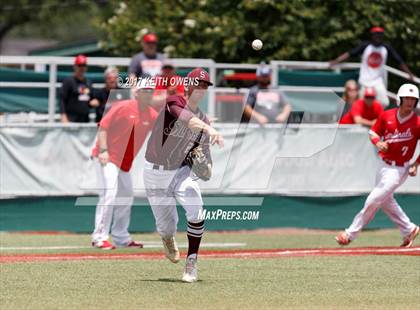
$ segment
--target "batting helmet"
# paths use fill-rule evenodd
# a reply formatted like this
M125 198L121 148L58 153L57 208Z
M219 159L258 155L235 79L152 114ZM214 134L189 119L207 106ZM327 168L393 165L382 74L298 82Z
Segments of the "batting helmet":
M419 90L417 86L413 84L407 83L405 84L403 84L399 89L397 95L398 99L397 102L398 107L400 105L403 97L410 97L415 98L417 99L416 106L419 100Z

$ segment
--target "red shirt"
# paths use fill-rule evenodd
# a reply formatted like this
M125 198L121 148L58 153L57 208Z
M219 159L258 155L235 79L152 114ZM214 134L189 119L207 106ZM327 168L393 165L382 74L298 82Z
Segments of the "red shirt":
M376 120L383 111L383 107L378 101L374 100L371 106L369 106L365 103L364 99L358 99L353 103L351 108L349 112L342 117L339 124L355 124L354 117L359 116L368 120Z
M143 144L157 117L157 112L149 106L144 111L140 110L136 100L127 100L116 103L102 119L98 126L107 131L107 144L110 161L116 165L121 169L125 171L129 171L133 161ZM99 153L99 141L97 141L95 146L92 151L92 156L97 157Z
M371 130L383 139L383 141L388 143L388 152L379 152L380 158L398 163L401 165L411 160L415 151L417 144L417 142L420 138L420 118L414 112L412 116L402 122L398 118L398 108L396 108L383 112L372 127Z

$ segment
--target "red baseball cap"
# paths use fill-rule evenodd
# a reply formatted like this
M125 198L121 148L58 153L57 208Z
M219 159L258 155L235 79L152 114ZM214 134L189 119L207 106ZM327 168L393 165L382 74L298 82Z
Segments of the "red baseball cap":
M190 79L198 79L199 81L203 81L207 83L210 86L214 85L212 84L210 80L209 73L203 69L201 68L195 68L190 72L188 73L187 78Z
M74 65L79 66L83 65L87 65L87 57L85 55L81 55L81 54L77 56L76 57L74 61Z
M372 98L376 97L376 92L374 88L368 87L365 90L364 95L365 99L367 97L374 97Z
M146 43L157 43L158 39L159 38L155 35L157 34L151 33L149 33L143 36L143 41Z
M383 27L375 26L371 28L370 32L373 33L384 33L384 29Z

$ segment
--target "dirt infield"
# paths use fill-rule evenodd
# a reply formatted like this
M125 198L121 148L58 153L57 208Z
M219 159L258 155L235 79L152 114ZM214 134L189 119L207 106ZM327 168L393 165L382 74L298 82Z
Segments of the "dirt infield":
M374 255L395 255L420 256L420 247L407 248L385 247L369 247L367 248L345 248L313 249L275 249L253 250L231 250L219 251L205 250L200 252L200 258L240 258L244 259L293 257L324 256L351 256ZM146 260L149 259L164 259L162 252L134 253L122 253L102 252L95 254L72 253L50 254L36 254L0 255L0 263L31 262L60 261L95 260L117 260L140 259Z

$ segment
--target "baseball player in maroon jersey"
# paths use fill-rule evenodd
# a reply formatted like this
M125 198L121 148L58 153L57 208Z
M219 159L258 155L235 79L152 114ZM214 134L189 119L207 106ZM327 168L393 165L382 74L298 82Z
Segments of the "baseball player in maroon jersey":
M362 210L357 214L349 228L337 235L335 240L341 245L346 245L356 238L357 234L372 220L377 210L381 208L399 228L403 239L402 247L410 247L419 232L419 227L410 221L408 217L398 204L394 197L394 191L407 179L408 175L416 176L417 172L417 168L420 163L420 155L412 165L408 164L414 154L419 139L420 141L420 117L416 115L414 111L419 101L419 90L414 84L403 84L398 91L399 103L399 108L388 110L382 113L371 129L370 132L370 138L372 142L376 147L382 160L381 166L377 172L376 183L375 187L368 197Z
M128 231L133 200L133 188L130 170L134 159L143 144L157 117L157 112L152 108L148 106L153 94L152 86L142 83L137 91L135 100L128 100L114 103L112 107L101 120L96 145L92 151L92 156L95 161L100 190L98 203L96 208L95 227L92 237L92 246L106 250L115 249L114 245L108 241L110 230L114 244L119 247L142 247L141 243L132 240Z
M166 257L173 263L177 263L180 258L179 251L174 237L177 230L178 216L176 206L177 200L184 209L187 221L188 252L185 269L182 279L185 282L193 282L197 280L197 256L204 229L204 221L199 216L203 203L197 178L188 164L187 159L189 153L198 147L202 149L209 163L205 172L207 178L211 177L211 160L209 144L217 144L223 147L223 138L215 129L211 127L208 119L198 106L208 87L212 85L207 72L200 68L196 68L188 74L189 83L184 96L176 94L168 97L165 105L161 111L153 128L147 147L144 174L144 182L148 199L155 218L157 231L162 239Z

